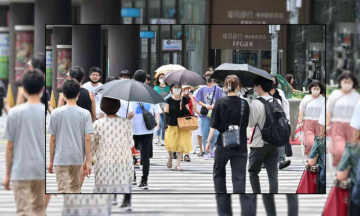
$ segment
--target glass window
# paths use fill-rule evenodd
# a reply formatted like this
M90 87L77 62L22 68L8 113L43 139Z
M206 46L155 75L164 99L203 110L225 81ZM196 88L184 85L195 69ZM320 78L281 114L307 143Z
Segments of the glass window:
M145 24L146 21L145 20L146 15L145 12L145 0L138 0L136 1L135 2L135 8L140 8L141 10L141 17L137 18L135 18L135 24Z
M148 39L146 38L141 38L141 53L140 68L146 71L148 67ZM140 29L142 31L148 31L148 27L146 26L141 26Z
M176 19L176 9L175 11L176 4L175 6L176 2L175 0L167 0L165 1L163 0L163 16L161 17L171 19Z
M150 0L148 4L148 13L147 22L149 22L149 19L154 18L160 18L161 16L160 4L160 0Z
M157 47L157 38L153 38L155 39L150 39L151 48L150 63L150 74L152 78L152 80L155 74L154 75L154 71L159 67L159 65L157 61L158 53L158 49L161 49L161 47ZM155 32L156 37L158 37L159 29L160 28L156 25L152 25L154 26L150 26L150 30ZM152 81L151 83L153 83L153 80Z
M180 23L183 24L204 24L206 21L206 0L179 0L180 2Z
M182 25L172 25L172 39L181 40L183 39ZM181 51L173 51L171 52L172 58L172 64L180 64L181 66ZM185 45L183 44L182 44L183 46Z
M160 26L161 32L161 40L168 39L172 38L170 36L170 25L162 25ZM170 53L168 52L162 52L161 66L162 65L170 64ZM160 48L162 51L162 40L161 42Z
M185 52L185 68L189 69L190 70L202 75L206 71L205 66L206 68L205 61L205 50L206 52L205 39L206 38L205 29L206 29L204 25L186 25L185 28L186 41L185 44L186 47L184 48Z

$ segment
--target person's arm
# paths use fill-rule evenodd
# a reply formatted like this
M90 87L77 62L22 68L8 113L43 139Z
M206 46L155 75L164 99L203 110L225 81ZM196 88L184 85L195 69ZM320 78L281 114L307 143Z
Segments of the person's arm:
M308 103L304 101L307 100L307 97L304 97L302 101L300 103L299 110L298 121L300 125L301 126L302 126L304 114L305 112L305 104Z
M348 179L349 177L350 172L350 168L345 169L347 170L341 171L337 171L336 176L336 178L340 181L344 181Z
M99 145L99 136L97 131L97 129L98 131L97 126L95 122L93 124L94 130L94 134L90 137L92 138L91 143L91 155L93 161L94 158Z
M49 146L50 158L48 166L48 169L49 173L53 173L53 164L55 149L56 137L55 135L51 135L50 140Z
M10 110L10 106L7 100L7 98L5 98L3 99L4 103L4 109L6 114L8 114Z
M128 114L127 119L131 120L134 116L134 112L132 112Z
M19 105L25 103L25 98L23 89L22 87L20 91L18 91L17 99L16 104L17 105Z
M91 110L92 122L96 121L96 106L95 99L92 92L90 90L89 93L91 100Z
M164 129L167 130L168 123L169 119L168 120L169 116L169 105L170 104L166 103L164 109L164 120L163 125L164 123Z
M64 106L65 104L65 102L63 94L60 94L58 101L58 107Z
M194 101L194 97L190 96L192 104L193 112L193 113L197 113L197 105L195 99Z
M86 159L85 163L83 167L83 175L86 175L89 179L89 177L91 174L91 136L90 134L86 134L85 137L85 149Z
M209 154L210 152L210 144L216 130L217 129L211 128L210 129L209 135L206 142L206 150Z
M3 184L4 184L4 188L7 190L10 190L10 177L12 164L13 158L13 141L8 141L6 149L6 173Z
M316 156L316 157L309 159L308 160L308 164L311 166L316 166L317 165L318 157L320 156Z
M104 117L104 115L101 111L98 118L99 119L100 119Z

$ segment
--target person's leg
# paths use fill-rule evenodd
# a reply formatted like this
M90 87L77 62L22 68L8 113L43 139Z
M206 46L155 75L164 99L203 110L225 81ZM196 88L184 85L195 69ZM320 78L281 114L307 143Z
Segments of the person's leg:
M279 162L284 162L285 160L285 146L280 146L282 147L278 147L279 151L279 157L278 162L281 163Z
M124 201L129 202L127 203L131 203L131 194L124 194Z
M197 143L197 138L196 131L192 131L191 134L191 136L192 148L193 146L192 151L195 155L196 153L196 149L197 145L196 141Z
M161 114L160 117L161 123L160 127L161 133L161 145L164 145L165 129L164 128L164 114Z
M304 134L305 142L304 140L305 154L307 155L309 154L313 145L315 137L315 134L312 122L311 120L304 120Z
M343 127L344 125L340 122L335 122L331 124L332 147L331 152L333 156L333 166L337 167L340 162L342 156L345 150L346 140L345 134L346 134L344 130L346 129L348 129ZM351 133L353 130L350 129Z
M264 148L265 147L256 148L250 147L249 162L249 166L248 170L250 178L251 188L252 186L253 193L261 193L261 191L259 177L258 175L261 170L261 166L264 160L264 158L267 152Z
M159 123L159 130L156 130L156 136L157 134L156 141L160 141L161 131L162 122L162 118L161 115L163 114L160 114ZM159 144L158 142L157 144Z
M73 165L69 166L69 175L70 179L69 186L69 193L80 193L81 191L80 183L80 179L82 174L82 165Z
M287 194L286 197L287 195L288 211L288 216L298 216L299 206L298 202L298 198L297 194Z
M44 216L45 214L45 207L44 209L45 203L44 197L45 191L45 180L32 180L31 183L31 197L32 211L34 214L35 215Z
M204 151L204 155L205 155L209 154L206 152L206 141L208 137L210 129L209 127L208 120L205 118L201 118L201 122L202 136L202 142Z
M219 216L230 216L234 215L232 213L231 196L230 194L216 194L217 210Z
M197 137L198 139L198 144L200 149L200 153L201 153L205 152L203 150L202 138L203 137L198 135Z
M69 166L55 166L56 179L58 188L58 193L69 193L69 185L70 181L69 172Z
M51 198L51 194L45 194L44 198L45 202L44 205L45 213L50 199Z
M181 161L183 157L183 153L181 152L177 152L177 160L176 169L182 170L183 168L181 166Z
M15 200L16 206L16 210L17 216L28 216L30 212L30 216L31 214L31 203L29 198L31 195L31 190L30 181L13 181L13 187Z
M152 141L153 135L154 134L147 134L145 135L141 135L139 136L141 140L140 142L141 148L141 159L143 162L143 167L142 171L143 173L142 180L143 180L147 181L149 173L150 165L150 157L149 159L150 153L150 146Z
M213 177L215 193L227 193L226 186L226 165L228 161L227 152L227 151L224 147L220 146L219 145L216 149L216 155L214 160L213 173Z
M247 152L241 152L237 150L231 150L232 156L230 159L232 175L233 193L245 193L246 189L246 170L247 156Z
M264 160L268 176L269 181L269 185L270 189L269 193L278 193L278 159L279 155L278 151L278 147L273 145L267 144L265 144L268 150L267 152L268 152Z
M256 216L257 204L257 195L255 194L242 194L240 195L241 211L241 216Z
M213 154L210 156L214 157L215 152L214 151L215 145L216 147L216 142L218 138L219 134L219 131L215 130L215 132L213 138L211 139L210 152ZM208 120L209 122L209 126L210 124L210 119ZM210 129L210 126L209 127Z
M275 204L274 195L272 194L264 194L262 195L263 199L263 202L266 210L267 216L276 216L276 208Z

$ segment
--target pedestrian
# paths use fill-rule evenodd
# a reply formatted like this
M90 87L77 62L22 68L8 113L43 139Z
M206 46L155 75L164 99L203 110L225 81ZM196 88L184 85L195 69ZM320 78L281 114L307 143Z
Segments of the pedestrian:
M241 216L256 216L257 206L257 194L241 194L239 195L241 206ZM217 211L219 216L232 216L233 214L232 209L231 194L225 194L217 193L216 196L217 207Z
M99 94L95 91L98 87L102 86L101 79L101 74L102 72L100 68L98 67L91 67L89 70L89 75L90 81L89 81L81 86L86 89L93 94L93 96L95 100L96 119L98 119L99 118L100 110L101 95Z
M197 103L196 102L196 96L198 92L198 91L201 86L199 86L194 92L193 94L192 94L195 99L196 106L195 113L194 113L198 120L198 129L193 131L192 132L192 141L194 154L196 154L196 139L198 144L200 151L197 156L202 157L203 157L204 153L203 148L202 138L201 127L200 116L200 112L201 106Z
M119 80L126 79L132 79L133 76L131 72L125 69L126 70L122 70L119 75Z
M151 76L148 74L147 73L146 80L145 84L149 86L150 86L151 80Z
M217 100L223 96L221 88L217 86L214 84L214 80L209 76L211 76L213 72L209 71L208 70L205 74L205 78L207 83L207 86L201 87L198 91L196 98L197 103L202 106L200 112L201 113L200 118L202 134L202 138L203 148L204 150L206 145L206 140L208 137L210 130L210 120L213 107ZM207 152L203 152L205 153L204 158L206 160L214 156L214 153L213 153L215 145L215 140L216 142L219 132L215 130L215 135L212 137L210 149L210 156Z
M150 158L152 142L153 136L155 129L149 130L146 128L143 116L142 107L152 114L154 112L157 125L156 129L159 131L159 116L162 112L160 106L161 105L146 104L148 103L131 102L130 105L133 109L135 113L131 121L133 126L135 147L138 151L140 149L141 162L143 166L142 169L143 176L142 177L139 186L140 189L148 189L148 180L150 165ZM146 80L146 72L143 70L137 70L134 75L134 79L144 84Z
M86 195L82 194L73 194L71 195L64 195L64 203L61 216L73 216L77 215L86 216L111 216L111 195L105 194L90 194Z
M252 140L251 149L249 156L249 167L248 169L250 177L250 182L252 187L253 193L261 193L260 183L258 174L261 170L262 163L265 163L265 168L266 168L269 180L270 193L278 193L278 165L279 151L277 146L269 144L263 140L262 136L261 131L264 127L266 118L265 107L264 103L259 100L265 100L271 103L274 99L269 93L272 90L273 82L262 77L258 76L254 82L254 90L255 94L259 96L257 99L252 101L250 105L250 110L249 127L254 127L254 131L252 136ZM275 99L279 104L281 104L280 100Z
M207 141L206 149L209 153L210 143L212 138L216 130L220 132L220 134L216 142L216 147L213 172L213 177L215 189L215 193L227 193L226 186L226 165L230 159L231 165L233 189L233 193L245 193L246 179L247 148L247 129L249 118L250 109L249 104L246 99L240 98L237 96L241 86L240 79L235 75L228 75L225 79L224 84L225 88L228 93L226 97L221 98L216 101L211 117L210 126L210 132ZM237 146L231 147L225 146L224 139L224 133L231 130L239 130L240 141Z
M154 83L154 90L161 95L164 99L165 101L166 96L168 96L170 92L170 88L168 84L165 82L164 81L164 74L159 74ZM160 114L160 120L159 124L160 130L157 130L157 136L155 142L157 144L161 144L159 145L164 146L165 133L164 126L164 113ZM165 103L160 105L162 110L163 111L164 111Z
M189 102L189 111L191 116L194 116L195 114L196 108L197 106L195 97L191 94L191 90L192 91L195 89L191 86L187 85L182 85L182 96L188 100ZM191 161L190 156L188 153L185 153L183 161L189 162ZM196 155L196 148L194 149L194 144L192 141L193 151ZM191 135L192 133L194 131L191 131ZM196 144L195 146L196 147Z
M94 173L95 177L94 193L131 193L133 180L134 167L131 149L134 145L132 126L130 119L119 117L116 114L121 105L119 100L105 97L102 97L100 108L105 112L106 117L98 120L93 123L94 133L92 140L92 157L96 156L97 160Z
M298 198L297 194L286 194L288 207L288 216L298 216L299 210ZM276 216L276 208L275 203L274 194L263 194L262 196L263 198L263 202L265 207L266 213L269 216Z
M191 139L191 130L180 129L178 126L178 117L190 116L189 107L189 99L181 96L181 86L173 84L170 87L173 96L166 99L166 104L164 109L165 129L165 147L169 154L167 165L168 169L172 168L173 153L176 152L177 156L177 162L175 168L175 170L183 171L185 169L180 166L183 154L190 152L192 148Z
M290 86L292 93L297 92L297 93L301 93L303 91L296 90L294 86L295 86L295 81L293 75L294 74L287 74L285 77L286 81L290 84Z
M333 91L330 95L327 100L327 104L326 111L327 112L326 125L328 132L331 132L332 143L332 147L331 152L333 156L333 166L337 167L344 152L345 148L346 142L351 142L353 137L353 131L350 125L351 119L356 105L360 97L359 93L355 90L358 86L358 82L356 78L353 73L347 72L343 72L338 78L338 82L341 89Z
M69 79L75 79L79 82L80 86L80 94L77 101L76 102L77 106L78 106L89 111L91 115L93 123L96 119L96 106L95 99L93 96L92 92L91 92L85 88L82 87L82 82L85 74L84 69L78 66L74 66L74 67L70 69L66 76L68 80ZM63 93L59 98L59 107L64 106L66 103Z
M325 163L325 155L326 149L324 131L325 131L324 127L325 123L323 122L325 119L325 104L322 109L321 114L319 121L320 126L320 132L319 136L316 136L315 139L314 144L310 152L308 160L308 165L313 167L315 166L316 167L317 165L317 172L319 177L317 179L317 193L326 193L326 185L321 184L320 179L320 174L322 169L325 169L324 165ZM321 119L322 122L320 122Z
M5 109L5 108L4 103L5 105L4 101L4 98L6 98L6 88L3 82L0 79L0 116L2 116L2 110ZM6 112L7 114L7 111L5 110Z
M281 101L282 107L283 109L289 122L290 122L290 110L289 103L285 96L284 92L280 89L276 89L279 84L278 79L277 80L276 76L272 76L273 81L273 85L271 90L270 90L269 94L275 98L276 98ZM280 147L279 148L279 161L278 159L279 165L279 169L283 169L287 167L291 164L291 160L286 160L285 153L285 145Z
M17 215L21 216L30 215L45 215L45 204L44 200L45 188L45 172L43 168L45 165L45 117L44 112L45 108L41 101L41 95L44 91L45 81L42 71L36 69L32 71L28 70L23 74L22 83L24 90L24 95L27 99L27 102L11 109L9 113L3 135L4 139L8 141L6 148L6 171L3 184L6 190L10 190L10 180L13 180L13 185Z
M298 123L299 121L299 126L303 128L304 134L304 138L305 154L308 155L312 147L316 136L318 136L320 132L320 126L318 123L320 115L322 108L325 103L325 98L322 96L325 92L323 85L317 81L313 81L309 86L310 95L305 96L302 100L299 107L299 116Z
M67 104L54 110L49 123L48 132L51 134L49 147L50 151L50 160L48 166L49 173L53 173L53 164L55 167L56 177L58 189L58 193L80 193L81 189L81 174L86 175L88 178L91 173L91 139L90 134L93 134L93 131L91 115L89 111L77 106L76 102L80 94L80 83L75 79L68 80L65 80L62 87L64 98L67 102Z

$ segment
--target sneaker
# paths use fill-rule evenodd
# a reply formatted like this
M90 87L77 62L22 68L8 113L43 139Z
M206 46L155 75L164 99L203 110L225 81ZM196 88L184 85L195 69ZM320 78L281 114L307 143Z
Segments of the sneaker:
M139 185L139 188L144 190L145 188L147 191L148 187L147 180L144 180L146 181L142 181Z
M266 168L264 162L261 167L262 168Z
M136 179L133 180L133 185L137 185Z
M215 152L211 152L210 154L211 158L214 158L215 156Z
M164 146L164 140L161 141L161 146Z
M285 161L283 161L279 163L279 169L283 169L287 167L291 164L291 161L289 160Z
M125 201L125 203L124 201L120 207L121 210L125 212L132 211L132 208L130 202Z
M203 159L205 160L209 160L210 156L207 154L205 155L204 155Z
M156 145L160 144L160 140L158 136L155 140L155 144L158 144Z
M115 196L112 202L112 205L118 205L117 198L116 200Z

